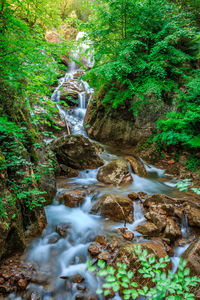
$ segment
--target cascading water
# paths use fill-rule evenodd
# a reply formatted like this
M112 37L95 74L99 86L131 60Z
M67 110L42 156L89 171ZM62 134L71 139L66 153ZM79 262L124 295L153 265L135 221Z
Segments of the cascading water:
M119 187L99 185L96 177L98 170L85 170L80 172L78 177L63 180L57 184L57 195L53 203L45 208L48 224L41 237L35 240L26 251L23 258L33 264L37 270L36 275L35 282L30 284L28 288L29 294L33 291L37 292L41 300L76 300L80 292L77 288L77 284L72 285L66 278L79 274L85 276L84 285L87 289L86 295L95 295L96 289L100 287L100 281L88 272L87 273L86 262L89 257L88 250L89 243L93 241L95 236L99 234L116 234L116 229L124 224L120 223L113 223L99 216L92 215L90 212L92 203L97 200L100 195L107 193L116 193L127 196L131 192L144 192L148 194L160 193L164 193L169 195L173 193L174 186L170 184L171 180L165 175L164 170L157 169L153 166L146 165L146 169L148 173L148 178L143 178L132 173L134 181L128 185ZM62 117L69 123L73 134L82 134L86 135L83 125L83 120L86 110L87 103L86 96L91 97L93 91L89 87L88 83L82 81L84 92L79 93L79 106L67 112L58 104L58 108ZM75 189L86 188L87 193L83 203L80 207L74 208L70 208L58 203L56 199L61 194L69 191ZM145 240L135 229L138 225L145 222L143 207L140 202L134 202L134 224L127 224L128 229L134 232L136 242ZM59 102L60 98L60 88L63 83L73 79L74 73L76 68L75 64L71 64L71 68L64 78L60 78L59 85L52 95L52 100ZM110 151L106 150L100 155L105 162L109 162L119 157L112 148ZM66 237L61 238L56 231L56 226L62 223L68 223L68 233ZM180 247L175 251L175 255L172 260L174 266L172 271L176 271L177 265L181 255L188 245L184 247ZM182 227L182 232L184 237L188 229L185 223ZM17 299L15 295L11 295L8 299ZM121 299L117 294L115 300Z

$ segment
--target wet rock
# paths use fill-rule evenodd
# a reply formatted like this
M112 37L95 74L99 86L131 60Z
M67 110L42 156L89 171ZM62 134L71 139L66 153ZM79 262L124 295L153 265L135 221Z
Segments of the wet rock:
M105 260L103 261L108 261L109 260L111 256L109 252L107 250L106 252L102 252L98 255L98 259Z
M77 296L76 294L75 300L86 300L86 296L83 294L78 294Z
M133 200L139 200L140 198L137 193L132 192L128 194L128 196L131 200L135 201Z
M74 169L82 170L87 169L94 169L99 167L103 165L103 161L98 155L94 146L92 142L91 143L88 139L81 135L69 135L57 139L52 142L51 145L52 149L55 153L58 161L61 165L62 164L66 165Z
M140 177L144 177L147 176L147 173L143 163L140 160L140 159L133 156L126 156L125 159L129 162L134 173L140 176Z
M60 223L60 224L56 226L56 231L61 237L65 238L69 233L70 225L67 223Z
M60 164L60 175L63 175L69 178L73 177L77 177L79 175L79 171L71 168L63 164Z
M55 233L50 236L52 237L49 237L48 242L49 244L53 244L57 243L57 242L59 239L59 235L56 233Z
M77 290L84 291L86 290L86 287L81 285L78 285L76 286Z
M75 274L77 275L74 275L71 279L73 283L81 283L85 280L84 277L79 274Z
M146 199L148 195L144 192L138 192L138 195L140 199Z
M79 93L84 92L84 88L82 84L79 80L74 79L70 79L70 80L65 81L62 85L59 90L60 90L60 99L66 101L67 104L71 106L78 105Z
M134 237L134 234L130 231L126 231L123 233L123 237L127 240L131 241Z
M103 248L101 244L97 242L92 242L89 247L88 250L88 251L92 256L96 256L100 253L102 252Z
M199 238L193 242L184 253L182 257L182 258L187 260L187 266L190 268L191 272L190 276L193 275L200 275L200 238Z
M150 237L157 236L159 235L159 231L157 226L154 223L150 222L146 222L145 224L137 226L135 230L137 231L145 236Z
M102 235L98 235L100 236L96 236L95 241L96 242L97 242L102 245L105 246L106 246L107 242L106 238Z
M36 292L32 292L28 299L29 300L40 300L41 299L38 293Z
M157 208L159 209L152 209L147 213L145 215L146 218L151 221L156 225L159 230L160 231L161 231L166 227L167 219L167 215L165 211L161 209Z
M20 290L25 290L28 284L26 280L27 279L22 279L18 280L17 284Z
M167 223L164 233L164 237L168 238L172 244L178 237L181 237L181 231L179 227L176 223L172 218L167 218Z
M105 217L115 221L126 221L130 223L134 222L133 221L133 204L131 200L127 197L121 196L122 195L110 194L104 194L93 206L91 212L96 214L100 214Z
M129 183L133 181L133 179L130 172L127 164L124 160L119 159L114 161L113 161L104 166L100 168L97 175L97 179L101 182L105 183L106 184L111 184L116 185L125 184Z
M65 193L60 196L58 200L60 203L64 203L65 206L73 208L73 207L77 207L82 204L86 195L86 190L84 189L76 189L78 190L73 190Z

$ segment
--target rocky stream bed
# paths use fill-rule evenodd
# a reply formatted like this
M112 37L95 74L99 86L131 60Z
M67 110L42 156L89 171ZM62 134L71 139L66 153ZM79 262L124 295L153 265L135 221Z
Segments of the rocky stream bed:
M133 245L137 243L159 258L169 255L171 260L167 267L175 273L181 256L187 259L192 274L200 274L200 242L199 235L200 221L199 198L179 192L176 187L177 180L162 170L144 162L133 154L129 155L121 150L97 143L87 138L83 124L87 103L91 96L92 91L86 83L77 80L77 71L73 70L60 80L60 84L52 96L53 101L61 99L66 100L66 96L72 96L77 100L78 106L66 111L58 105L60 113L69 125L70 135L65 135L53 141L46 141L54 152L59 163L57 181L57 193L53 203L45 207L47 225L40 237L30 242L22 257L16 257L5 260L0 268L0 299L59 300L86 300L105 299L101 296L97 297L95 291L101 284L99 279L87 271L86 261L91 256L93 263L98 259L103 259L114 266L118 261L123 261L136 270L136 279L141 285L148 284L137 272L139 262L133 251ZM122 299L116 294L113 299Z

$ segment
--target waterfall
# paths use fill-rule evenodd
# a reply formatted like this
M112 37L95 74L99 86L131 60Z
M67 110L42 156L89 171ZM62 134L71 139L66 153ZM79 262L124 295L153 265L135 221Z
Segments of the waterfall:
M184 214L182 221L181 228L182 237L186 239L189 238L190 234L190 228L189 230L188 219L187 214L184 210L183 214Z

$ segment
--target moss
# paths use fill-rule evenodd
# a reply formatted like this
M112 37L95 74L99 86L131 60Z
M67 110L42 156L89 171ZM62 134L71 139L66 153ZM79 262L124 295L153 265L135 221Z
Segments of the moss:
M31 159L32 162L37 163L39 160L39 156L38 152L34 149L32 147L30 155Z

